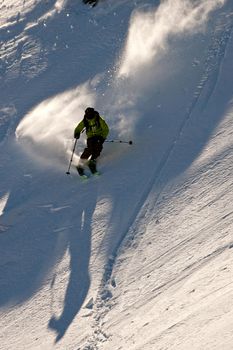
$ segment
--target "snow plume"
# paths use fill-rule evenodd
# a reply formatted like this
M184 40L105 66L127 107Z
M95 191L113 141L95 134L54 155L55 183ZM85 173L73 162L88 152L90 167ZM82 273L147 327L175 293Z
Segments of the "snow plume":
M133 137L138 118L137 104L138 94L136 87L132 88L131 81L125 80L117 80L113 82L112 88L107 91L105 97L104 103L105 107L106 119L110 119L111 137L118 139L119 138L123 140L131 139Z
M67 2L67 0L57 0L55 4L55 8L57 11L61 11L65 6Z
M93 106L95 98L93 94L90 91L90 84L88 83L55 96L44 101L37 106L25 116L16 129L16 137L25 148L27 150L31 153L33 150L33 155L39 159L53 164L57 164L59 159L63 160L63 164L65 155L70 158L73 142L73 135L74 129L77 124L82 118L85 110L88 105Z
M10 193L9 192L4 195L5 196L0 197L0 216L4 213L4 209L7 203ZM1 225L0 227L0 233L1 231Z
M127 39L119 72L119 76L130 76L131 74L135 74L135 70L149 63L160 55L168 48L168 41L171 36L186 33L193 33L203 30L211 12L224 4L226 0L163 0L158 8L148 11L142 10L136 11L132 17Z

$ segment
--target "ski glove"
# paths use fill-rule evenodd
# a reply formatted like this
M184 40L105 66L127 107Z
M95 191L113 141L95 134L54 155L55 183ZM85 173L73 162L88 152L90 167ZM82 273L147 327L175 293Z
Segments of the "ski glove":
M78 132L74 132L74 138L79 139L80 135L80 133Z
M105 138L104 138L101 136L99 136L97 140L97 142L101 144L101 145L105 142Z

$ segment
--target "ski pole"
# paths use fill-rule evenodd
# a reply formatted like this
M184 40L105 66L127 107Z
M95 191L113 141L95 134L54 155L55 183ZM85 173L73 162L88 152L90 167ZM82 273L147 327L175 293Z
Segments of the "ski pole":
M114 140L105 140L105 142L114 143L126 143L132 145L133 143L130 139L130 141Z
M73 158L74 152L75 152L75 148L77 143L77 137L75 140L74 146L72 152L71 158L69 164L68 170L67 170L66 174L70 174L70 169Z

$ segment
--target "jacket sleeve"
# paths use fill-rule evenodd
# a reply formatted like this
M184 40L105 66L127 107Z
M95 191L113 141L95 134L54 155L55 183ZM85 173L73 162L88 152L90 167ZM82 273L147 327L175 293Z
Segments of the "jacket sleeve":
M100 123L102 131L102 135L101 135L105 140L107 137L109 132L109 128L107 124L103 118L101 116L100 118Z
M74 136L75 138L79 138L80 134L83 130L85 127L83 119L76 127L74 131Z

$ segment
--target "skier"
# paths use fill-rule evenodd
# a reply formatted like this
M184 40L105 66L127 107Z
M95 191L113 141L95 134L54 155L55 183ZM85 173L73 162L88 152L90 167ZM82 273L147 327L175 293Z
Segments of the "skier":
M78 140L82 131L86 130L87 140L87 146L81 155L79 163L77 167L76 167L78 172L80 176L85 176L84 169L87 163L92 174L98 174L96 166L96 160L99 156L103 148L103 144L109 132L109 127L105 121L93 107L89 107L85 110L85 114L83 119L76 127L74 131L74 137Z

